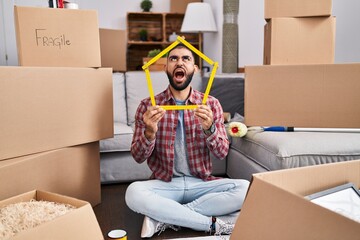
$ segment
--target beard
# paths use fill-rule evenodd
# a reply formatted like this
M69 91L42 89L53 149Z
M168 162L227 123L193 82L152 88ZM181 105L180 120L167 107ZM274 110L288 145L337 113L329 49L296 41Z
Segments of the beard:
M186 74L186 78L184 82L180 85L177 85L174 80L174 74L168 71L166 72L169 80L170 85L176 90L179 91L181 91L187 88L191 82L194 74L194 71L188 74Z

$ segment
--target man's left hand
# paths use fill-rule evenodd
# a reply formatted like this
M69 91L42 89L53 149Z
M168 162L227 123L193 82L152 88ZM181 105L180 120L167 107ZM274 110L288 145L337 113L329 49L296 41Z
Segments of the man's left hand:
M210 128L213 123L213 113L209 106L205 105L200 105L194 110L195 116L197 116L198 117L201 123L203 130L207 130L210 129Z

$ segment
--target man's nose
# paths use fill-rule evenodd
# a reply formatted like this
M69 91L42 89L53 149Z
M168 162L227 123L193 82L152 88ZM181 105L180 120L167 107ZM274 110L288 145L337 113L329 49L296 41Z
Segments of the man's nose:
M182 58L179 58L177 62L177 66L183 66L184 64L184 62Z

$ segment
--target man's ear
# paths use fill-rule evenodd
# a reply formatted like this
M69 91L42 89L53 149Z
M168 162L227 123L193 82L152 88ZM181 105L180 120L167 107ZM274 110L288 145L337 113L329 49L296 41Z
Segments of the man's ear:
M194 64L195 73L196 72L200 71L199 70L199 69L198 65Z

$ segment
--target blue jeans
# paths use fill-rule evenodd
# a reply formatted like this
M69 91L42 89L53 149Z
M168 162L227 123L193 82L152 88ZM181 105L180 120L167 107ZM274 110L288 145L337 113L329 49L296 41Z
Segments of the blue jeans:
M166 182L159 180L151 180L134 182L128 186L125 198L127 206L134 211L142 214L161 222L189 228L202 231L208 231L211 224L211 216L219 216L229 214L237 211L241 209L249 184L248 180L223 178L218 180L208 181L204 181L198 178L184 176L182 177L176 177L170 182Z

